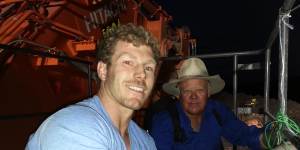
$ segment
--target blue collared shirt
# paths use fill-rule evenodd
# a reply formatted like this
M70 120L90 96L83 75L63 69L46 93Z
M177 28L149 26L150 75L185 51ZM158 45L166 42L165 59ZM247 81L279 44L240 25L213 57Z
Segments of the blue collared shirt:
M227 108L226 106L219 102L211 100L208 100L205 110L203 119L198 133L192 130L190 121L184 112L179 102L178 101L176 105L179 115L180 125L183 129L188 139L183 143L175 143L173 140L174 137L172 121L170 115L166 110L155 115L154 116L152 122L152 127L150 130L150 134L154 138L156 145L159 150L192 150L197 149L214 150L218 150L221 146L221 142L220 138L223 137L227 139L231 143L236 145L247 146L252 149L260 149L259 135L262 131L254 126L249 127L243 122L237 119L232 111ZM213 112L214 110L218 112L221 123L221 125Z

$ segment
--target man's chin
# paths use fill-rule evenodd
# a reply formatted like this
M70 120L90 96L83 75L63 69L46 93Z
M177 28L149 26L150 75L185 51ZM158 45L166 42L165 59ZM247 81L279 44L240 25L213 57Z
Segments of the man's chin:
M135 99L131 101L133 102L132 103L128 105L130 109L134 110L138 110L142 108L145 100Z
M203 112L200 110L192 110L188 111L189 114L194 116L198 115L201 115Z
M134 111L139 110L143 107L141 106L130 106L129 108Z

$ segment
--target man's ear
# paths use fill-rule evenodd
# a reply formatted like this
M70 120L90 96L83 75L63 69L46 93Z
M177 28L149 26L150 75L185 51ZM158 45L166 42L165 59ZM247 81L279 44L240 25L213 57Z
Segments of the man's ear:
M102 61L99 61L97 65L97 74L101 81L102 81L106 80L107 72L107 64Z
M208 92L208 98L210 98L211 94L211 86L209 82L208 84L207 90Z

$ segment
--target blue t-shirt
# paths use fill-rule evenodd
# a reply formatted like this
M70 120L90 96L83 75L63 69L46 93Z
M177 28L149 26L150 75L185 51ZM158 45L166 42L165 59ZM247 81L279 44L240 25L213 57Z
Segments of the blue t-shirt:
M101 149L110 150L125 150L126 148L125 144L119 133L119 131L113 124L109 116L99 100L98 95L85 100L74 105L72 105L61 110L52 115L44 121L38 129L30 138L26 146L26 150L97 150ZM155 144L151 136L137 125L134 121L130 121L128 128L128 130L130 141L130 148L133 150L156 150Z
M262 131L254 126L249 127L243 122L237 119L232 111L228 109L225 105L216 101L209 100L206 106L203 119L200 128L198 132L194 132L192 129L190 120L184 112L182 107L178 101L176 105L179 115L180 125L184 131L187 138L186 142L180 143L174 142L174 129L171 117L169 112L165 111L159 113L154 116L152 122L152 127L150 130L150 135L154 138L156 145L157 149L162 150L193 150L198 149L213 150L217 150L221 148L221 137L223 137L233 144L243 146L247 146L252 149L260 149L259 135ZM219 116L216 119L216 111Z

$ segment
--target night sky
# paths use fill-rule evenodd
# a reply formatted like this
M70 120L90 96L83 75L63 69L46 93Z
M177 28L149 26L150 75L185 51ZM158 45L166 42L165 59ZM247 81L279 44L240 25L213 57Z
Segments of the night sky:
M202 1L194 0L155 0L155 2L162 6L173 18L172 25L177 26L188 26L192 32L192 36L197 39L197 54L202 54L237 51L264 49L268 39L275 25L279 9L283 3L283 0L225 0ZM300 84L300 70L298 66L300 65L300 42L297 40L300 39L300 8L291 13L290 23L294 26L294 30L290 30L288 58L288 97L294 100L300 101L300 96L296 94L298 85ZM239 76L239 90L242 92L247 92L251 94L259 94L263 93L263 81L264 75L263 71L256 71L252 72L241 72ZM219 73L227 82L227 90L232 90L231 83L232 63L228 63L228 60L208 60L207 63L210 74ZM270 93L272 97L277 97L278 61L278 37L273 45L271 63L271 89ZM294 6L298 5L297 0Z

